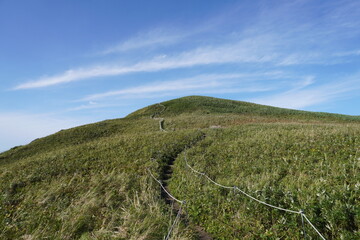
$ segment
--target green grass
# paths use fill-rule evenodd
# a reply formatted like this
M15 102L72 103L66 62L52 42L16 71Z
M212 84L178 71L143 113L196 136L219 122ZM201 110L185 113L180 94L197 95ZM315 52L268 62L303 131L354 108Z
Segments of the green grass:
M344 121L349 121L360 122L360 116L353 116L337 114L333 114L320 112L312 112L295 110L273 107L246 102L221 99L211 97L193 96L186 97L172 100L163 103L168 109L162 113L162 117L171 117L188 114L197 116L210 114L212 115L233 114L245 116L254 116L275 119L281 119L283 120L288 119L308 122L309 121L331 121L335 122ZM154 111L160 111L162 110L161 106L155 105L141 109L127 116L127 118L136 119L142 117L147 117L154 113Z
M307 216L327 239L359 239L360 211L359 195L360 181L360 117L325 113L315 113L270 107L249 103L197 96L192 96L161 103L167 108L158 116L165 119L165 132L159 131L159 122L149 117L155 113L163 111L163 107L157 104L139 110L122 119L109 120L62 131L44 138L38 139L25 146L20 146L0 154L0 239L163 239L175 216L170 208L160 196L159 186L146 172L147 167L160 179L164 167L171 158L176 158L173 175L169 183L169 189L177 198L187 200L185 208L189 219L189 225L183 221L174 230L173 239L197 239L194 224L201 226L216 239L301 239L301 220L298 215L281 212L259 204L233 191L219 188L189 170L184 163L184 148L190 164L222 184L231 186L235 185L263 201L282 207L296 210L304 209ZM306 230L310 239L318 239L316 233L306 224Z
M187 157L195 169L208 174L212 179L226 186L236 186L257 198L268 203L285 208L295 210L304 209L306 214L314 223L317 228L329 239L354 239L359 236L358 227L360 222L359 215L359 163L360 127L350 127L311 125L250 124L241 126L219 130L206 130L207 136L205 140L187 152ZM211 233L219 239L300 239L301 224L299 215L291 214L264 206L238 193L217 187L204 178L195 174L186 166L182 155L176 162L176 174L171 184L171 190L179 197L189 201L189 214L195 222L203 226ZM314 231L308 225L307 232L313 239L317 239Z
M55 239L89 239L93 238L110 239L161 239L166 233L171 212L160 198L159 186L150 178L145 170L146 167L152 168L158 177L162 165L169 155L188 144L197 137L197 133L189 131L184 131L170 135L155 131L133 134L135 124L128 125L128 133L110 134L105 128L113 129L116 124L112 122L107 125L93 125L103 129L94 130L94 134L103 133L95 139L92 134L84 135L90 126L69 130L69 136L62 132L34 142L28 146L18 148L3 154L6 161L0 166L1 190L0 239L18 239L26 237L32 239L44 239L48 237ZM138 131L144 123L157 126L153 120L139 121ZM184 229L177 235L182 236L189 235L188 230ZM119 120L119 126L123 126L123 120ZM66 141L67 136L71 141L69 145ZM47 152L45 145L50 148Z

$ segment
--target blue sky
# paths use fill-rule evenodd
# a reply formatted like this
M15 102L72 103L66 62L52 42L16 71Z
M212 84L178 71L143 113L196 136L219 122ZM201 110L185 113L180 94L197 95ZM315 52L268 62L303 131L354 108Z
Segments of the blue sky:
M19 145L66 128L107 119L122 117L137 109L154 103L188 95L204 95L252 102L288 108L356 115L360 115L360 1L340 0L244 1L198 1L122 0L90 1L0 0L0 151Z

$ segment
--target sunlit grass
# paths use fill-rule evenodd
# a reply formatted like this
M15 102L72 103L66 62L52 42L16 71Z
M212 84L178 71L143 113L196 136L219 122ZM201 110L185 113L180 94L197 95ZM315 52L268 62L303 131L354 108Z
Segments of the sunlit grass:
M0 239L163 239L174 217L171 209L160 196L160 187L145 171L149 167L158 179L162 177L162 170L169 160L177 157L169 188L176 197L187 200L186 209L190 225L186 225L184 221L174 229L172 239L196 239L192 224L199 224L216 239L302 239L300 216L275 211L250 200L235 192L217 188L206 180L193 174L184 164L183 155L186 148L189 161L195 168L205 172L215 180L226 185L235 185L260 199L276 205L297 210L304 209L307 215L328 239L355 239L359 234L359 211L360 125L357 117L320 113L300 112L268 107L247 103L199 97L189 97L162 103L167 109L160 115L165 119L164 126L167 132L159 131L159 122L149 117L164 108L156 104L138 111L123 119L110 120L61 131L45 138L35 140L29 145L17 147L0 155ZM308 235L316 240L316 234L307 226Z

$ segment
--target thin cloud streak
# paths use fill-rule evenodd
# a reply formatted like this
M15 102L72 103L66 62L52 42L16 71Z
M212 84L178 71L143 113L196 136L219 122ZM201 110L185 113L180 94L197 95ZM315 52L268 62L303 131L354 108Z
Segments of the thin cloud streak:
M116 91L110 91L102 93L96 94L91 95L84 98L85 101L100 99L113 96L126 95L140 94L151 93L163 92L176 91L181 91L194 89L209 88L220 87L222 84L216 80L218 80L218 76L206 76L205 79L200 80L193 78L183 80L179 80L163 82L158 82L150 84L143 86L134 87ZM228 77L232 78L233 76Z
M359 49L357 50L349 51L339 52L334 54L334 56L340 57L355 56L360 56L360 51Z
M324 64L321 60L323 54L317 53L293 53L289 54L282 51L283 42L280 36L268 34L269 35L260 35L246 38L239 41L219 45L200 47L187 51L172 55L161 55L150 60L139 62L130 66L111 64L86 68L72 69L58 75L47 77L47 76L34 81L26 82L15 87L14 90L39 88L99 77L104 77L115 76L133 73L144 72L154 72L182 68L186 68L204 65L238 63L236 64L247 63L251 63L255 64L264 63L268 63L277 66L283 66L305 64Z
M183 39L186 35L175 34L167 32L166 30L158 29L153 30L145 33L139 34L135 37L127 40L119 44L112 47L108 48L99 54L105 55L109 54L118 53L139 49L156 47L169 45L174 44Z
M312 83L314 83L312 79L305 80L303 86L299 85L300 86L287 91L267 97L251 99L250 101L257 103L280 107L296 109L304 109L304 108L323 103L346 97L348 97L351 92L358 91L360 88L360 75L358 75L349 80L345 80L342 82L335 82L318 86L311 87Z
M307 2L299 2L276 6L271 11L267 9L262 13L254 24L248 27L244 31L233 33L227 33L222 44L215 43L202 46L167 56L163 55L148 60L144 60L130 66L112 64L68 70L61 74L53 76L47 76L33 81L20 84L14 90L39 88L98 77L105 77L140 72L151 72L213 64L244 63L266 63L278 66L284 66L304 64L325 64L331 61L333 54L328 52L327 48L321 45L326 40L325 46L333 46L342 36L337 31L344 31L350 28L356 32L354 27L349 25L351 19L345 13L351 5L345 2L336 12L329 10L323 17L332 21L334 27L321 25L320 19L313 22L306 18L297 18L291 13ZM188 35L197 34L205 30L193 28L190 33L170 34L165 30L157 29L130 39L117 46L107 49L105 53L151 47L166 44L173 44L186 40ZM235 35L235 38L230 35Z
M233 63L239 62L248 63L257 63L268 62L274 59L274 55L265 55L262 50L258 49L256 43L252 41L267 41L264 39L248 39L235 44L229 44L213 47L204 47L172 56L161 56L154 58L151 60L138 63L131 66L99 66L74 70L69 70L62 74L51 77L46 77L19 85L14 88L14 90L38 88L46 87L59 84L72 82L90 78L120 75L138 72L153 72L165 70L190 67L202 65L216 64Z
M56 76L50 77L43 77L38 80L32 81L16 86L13 90L27 89L47 87L50 86L65 83L77 81L84 79L92 78L96 77L117 75L134 71L134 69L123 67L116 68L116 67L97 66L97 67L83 69L69 70L62 74Z
M144 32L139 32L136 36L129 39L118 44L108 48L100 52L101 55L105 55L124 52L141 49L155 49L179 43L184 42L190 38L194 39L193 38L213 30L217 27L222 23L224 24L224 21L230 14L235 14L235 8L232 13L227 11L221 15L214 18L208 19L204 22L201 23L196 26L192 26L192 28L178 29L169 29L160 27Z
M265 80L274 76L280 76L280 72L265 72L260 74L224 74L202 75L184 79L180 79L172 81L160 81L145 85L115 91L111 91L90 95L80 100L83 101L91 101L116 96L128 96L148 94L166 92L172 92L200 90L202 92L211 93L216 90L218 93L223 91L227 93L234 92L256 92L267 91L274 88L263 86L253 86L253 81L257 77L263 76ZM252 84L251 87L245 85L241 88L233 86L239 85L239 79L243 82L247 82Z

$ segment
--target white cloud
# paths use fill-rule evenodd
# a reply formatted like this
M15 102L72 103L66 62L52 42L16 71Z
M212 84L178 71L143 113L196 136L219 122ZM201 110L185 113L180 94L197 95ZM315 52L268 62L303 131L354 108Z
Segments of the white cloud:
M15 146L20 145L26 144L33 140L37 138L43 137L56 132L62 129L65 129L86 123L81 121L72 119L63 119L48 116L31 114L17 113L11 113L0 113L0 152L8 149Z
M307 107L327 102L346 97L348 97L351 92L357 92L360 88L360 76L355 76L350 79L346 79L341 82L334 82L317 86L311 86L314 82L312 77L305 79L302 84L290 90L277 94L265 97L257 98L249 100L256 103L263 104L280 107L296 109L303 109Z
M322 103L329 100L330 95L325 93L318 89L316 90L305 90L293 91L289 91L276 95L264 98L250 100L253 102L267 105L287 108L296 109L300 109L317 104Z
M270 88L265 86L252 86L255 84L248 80L254 80L254 77L258 77L262 76L264 80L268 78L272 78L274 76L280 76L280 72L265 72L263 73L258 73L254 74L250 73L246 74L223 74L201 75L188 78L171 81L160 81L140 86L129 88L90 95L82 99L84 101L98 100L99 99L116 96L129 97L140 95L142 98L145 94L177 92L195 91L205 93L213 93L215 90L217 93L244 92L250 92L267 91L274 88ZM245 82L242 87L238 87L240 82ZM235 88L234 85L238 85Z
M266 63L268 67L285 67L290 65L309 64L336 64L342 59L334 61L334 52L337 47L341 48L342 39L356 36L359 32L352 23L357 16L358 10L354 10L357 5L347 1L340 1L336 3L320 4L314 7L313 3L306 1L292 1L292 2L273 4L262 4L259 11L254 12L255 16L251 23L244 24L233 14L231 18L223 19L220 25L216 25L216 30L212 28L208 29L193 26L188 32L162 29L157 28L146 33L142 33L104 51L104 54L161 46L180 43L186 46L197 46L197 47L176 53L158 52L159 57L147 58L145 54L140 54L135 57L142 59L131 65L115 64L98 65L93 67L74 68L54 76L47 76L17 85L14 90L38 88L73 82L98 77L106 77L141 72L152 72L214 64L226 64L233 63L240 64L249 63L253 66ZM239 20L238 28L223 32L221 28L238 20ZM322 12L323 16L319 18L311 17L311 14ZM358 55L358 51L341 53L345 55ZM236 11L244 11L243 8L236 8ZM351 37L344 35L351 31ZM174 50L182 49L175 46ZM125 59L129 61L134 61L134 59ZM194 41L194 35L198 41Z
M111 108L115 107L126 106L126 104L101 104L90 101L86 104L85 104L75 107L70 108L65 111L65 112L72 111L78 111L85 110L96 109Z
M113 96L126 95L133 95L154 93L174 91L180 91L198 89L208 88L212 88L217 87L222 85L218 80L217 76L213 76L209 75L207 76L203 76L198 78L193 78L181 80L162 82L157 82L142 86L134 87L116 91L110 91L102 93L90 95L83 99L85 100L92 100L104 98Z
M124 73L128 73L134 70L129 68L123 67L96 66L96 67L82 69L70 70L67 71L62 74L50 77L44 77L37 80L21 84L15 87L14 90L25 89L38 88L50 86L65 83L77 81L84 79L97 77L102 76L107 76L118 75Z
M107 65L69 70L59 75L48 77L44 77L37 80L21 84L15 87L14 90L25 89L39 88L91 78L98 77L103 77L127 74L137 72L152 72L171 69L191 67L195 66L213 64L235 63L236 62L255 63L268 62L274 60L275 56L274 54L268 54L267 48L272 47L265 43L270 41L265 36L244 40L236 43L217 46L202 47L175 55L171 56L163 56L156 57L150 60L137 63L130 66L118 65ZM264 47L260 49L257 45L264 44Z
M114 46L110 47L100 53L105 55L107 54L118 53L133 50L145 48L151 48L173 44L179 41L186 36L184 34L180 35L181 34L175 34L166 30L162 29L155 29L148 32L139 34L135 37L129 39L121 43Z
M354 56L360 56L360 50L354 50L350 51L345 51L336 53L333 55L339 57Z

